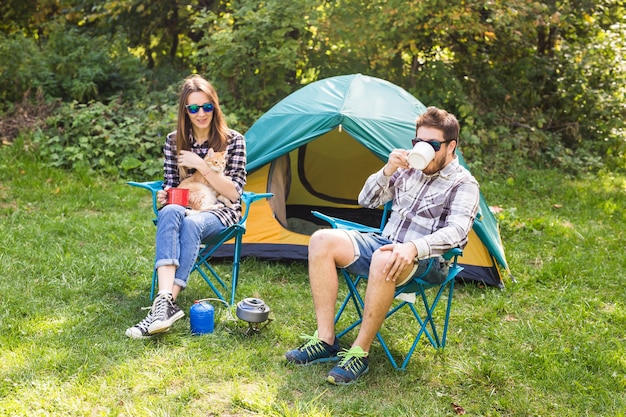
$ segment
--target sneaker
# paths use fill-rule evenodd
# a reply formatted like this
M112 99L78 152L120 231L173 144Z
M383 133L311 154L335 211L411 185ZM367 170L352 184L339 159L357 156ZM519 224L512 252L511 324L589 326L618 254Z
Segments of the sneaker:
M318 338L318 331L315 331L314 336L302 335L301 338L309 340L299 347L299 348L288 351L285 355L287 362L297 365L309 365L317 363L322 363L332 361L336 361L339 359L337 355L340 350L338 339L336 337L333 345L330 345Z
M338 353L338 356L342 357L341 361L330 371L327 377L327 381L336 385L345 385L354 383L361 375L365 374L369 371L368 360L368 353L358 346L354 346L349 349Z
M148 326L148 333L151 335L167 331L171 327L173 323L181 318L185 315L183 310L175 303L171 294L160 294L154 301L151 313L153 316L153 321Z
M146 339L151 337L148 331L148 327L154 321L154 317L152 313L152 308L150 308L150 311L146 317L141 321L134 326L127 329L125 333L127 337L134 339ZM147 309L148 307L144 308Z

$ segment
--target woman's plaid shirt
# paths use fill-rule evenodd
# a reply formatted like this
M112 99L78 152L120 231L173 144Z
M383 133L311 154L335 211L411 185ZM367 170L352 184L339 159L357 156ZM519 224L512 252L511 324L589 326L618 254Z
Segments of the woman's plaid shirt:
M246 148L244 136L237 132L231 129L228 138L226 161L226 165L224 175L230 177L241 196L246 182ZM176 187L181 181L178 168L176 146L176 132L172 132L167 136L164 148L164 179L163 188ZM231 208L223 207L213 211L220 220L225 226L229 226L238 222L241 217L241 199ZM192 136L190 136L191 144L191 151L204 158L208 152L208 143L198 144ZM189 176L196 170L190 169Z

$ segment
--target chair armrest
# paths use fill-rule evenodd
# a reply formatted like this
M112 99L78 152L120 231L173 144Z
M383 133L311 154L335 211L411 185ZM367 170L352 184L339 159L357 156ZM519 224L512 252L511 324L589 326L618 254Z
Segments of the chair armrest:
M447 261L451 261L449 260L454 259L452 264L456 265L459 256L462 256L463 252L461 249L457 248L452 248L442 255L442 257Z
M162 189L163 181L158 181L138 182L130 181L126 184L136 187L146 189L151 192L152 198L153 213L158 217L158 209L156 196L158 191ZM273 193L256 193L248 191L243 191L241 198L242 202L245 206L245 211L239 223L244 225L248 215L250 205L254 202L260 199L273 197ZM156 218L154 220L156 223Z
M245 206L245 210L239 223L240 224L245 224L248 216L250 207L252 203L263 198L269 198L273 197L273 193L256 193L248 191L244 191L241 196L242 202Z
M326 215L317 211L310 211L314 216L319 218L329 223L333 229L337 229L352 230L356 230L362 232L366 232L381 233L381 229L342 219Z
M156 195L157 195L157 191L161 190L162 188L163 181L159 181L139 182L130 181L126 183L132 186L146 189L150 191L152 195L152 206L155 216L158 216L158 211Z

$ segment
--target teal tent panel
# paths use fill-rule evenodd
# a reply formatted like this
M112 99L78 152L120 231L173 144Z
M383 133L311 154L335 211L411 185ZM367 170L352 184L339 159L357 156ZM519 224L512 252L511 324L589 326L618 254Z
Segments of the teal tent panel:
M384 80L357 74L353 74L325 79L309 84L285 98L257 120L246 134L248 158L248 170L252 172L282 155L339 126L346 130L352 137L367 147L382 160L385 161L391 149L410 146L410 142L414 135L414 122L418 115L425 111L425 106L406 91Z
M483 242L489 253L503 270L507 271L509 270L502 245L497 222L481 192L478 213L474 223L473 228L479 238ZM457 151L457 156L461 165L469 169L461 153Z

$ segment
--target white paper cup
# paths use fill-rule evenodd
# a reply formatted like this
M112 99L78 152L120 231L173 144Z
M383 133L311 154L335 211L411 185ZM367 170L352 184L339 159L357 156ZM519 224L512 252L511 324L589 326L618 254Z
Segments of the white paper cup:
M429 163L433 160L435 156L435 152L432 146L425 142L418 142L414 147L408 154L408 163L412 168L422 170L427 167Z

